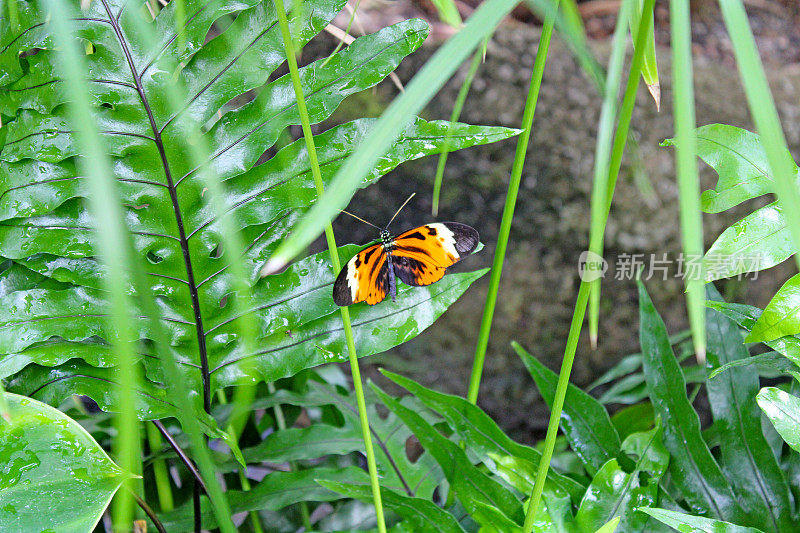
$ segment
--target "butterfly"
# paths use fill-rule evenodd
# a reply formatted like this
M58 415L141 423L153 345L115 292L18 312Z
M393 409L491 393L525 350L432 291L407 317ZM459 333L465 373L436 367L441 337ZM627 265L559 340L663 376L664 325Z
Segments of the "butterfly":
M361 250L347 262L338 275L333 286L333 301L341 307L364 301L369 305L379 304L389 293L394 301L397 293L397 279L410 286L426 286L440 280L444 275L446 269L474 251L479 244L479 234L473 227L456 222L440 222L426 224L406 231L393 238L387 229L380 229L380 240Z

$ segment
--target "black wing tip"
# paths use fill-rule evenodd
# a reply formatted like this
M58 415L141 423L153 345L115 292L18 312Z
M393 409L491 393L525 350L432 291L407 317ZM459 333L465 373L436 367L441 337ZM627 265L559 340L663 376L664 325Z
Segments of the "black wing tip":
M480 239L478 231L469 225L457 222L442 222L450 231L452 231L455 238L455 243L456 249L462 256L470 254L476 249L479 243Z
M348 306L354 303L351 296L351 290L348 284L346 276L347 268L347 264L345 264L336 279L333 286L332 295L334 302L339 306Z

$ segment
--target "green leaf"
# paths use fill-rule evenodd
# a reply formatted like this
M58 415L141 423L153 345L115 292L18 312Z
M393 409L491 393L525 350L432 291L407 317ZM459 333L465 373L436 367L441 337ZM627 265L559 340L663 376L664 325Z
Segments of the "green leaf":
M316 501L323 502L341 499L341 495L321 485L319 481L340 482L368 482L367 474L360 468L359 467L333 468L321 467L291 472L273 472L264 477L258 484L254 484L249 491L228 490L226 494L232 513L265 510L277 511L300 501ZM159 514L159 518L168 532L185 532L194 531L193 503L190 499L183 505L171 511ZM201 496L201 513L203 528L212 530L217 524L206 496Z
M767 416L777 431L788 445L796 451L800 452L800 399L776 387L763 387L756 397L757 404Z
M700 517L666 509L652 508L640 508L639 511L644 512L663 523L682 533L692 533L696 532L711 533L763 533L762 531L754 528L740 526L727 522Z
M785 282L766 307L746 339L745 342L767 342L788 335L794 335L800 332L800 274L796 274Z
M611 417L611 421L614 425L621 438L624 439L634 433L647 431L653 427L655 421L652 403L646 402L622 408Z
M670 471L672 479L686 500L698 514L707 514L722 519L731 518L737 521L743 514L730 485L702 438L699 419L686 395L686 387L683 375L673 353L664 323L653 305L643 283L639 280L640 316L640 340L643 356L644 370L651 399L656 414L664 422L663 443L671 454Z
M709 307L718 311L734 321L742 328L748 331L751 331L761 314L762 310L748 305L722 302L707 302ZM792 335L765 342L765 344L783 355L800 368L800 337Z
M593 531L617 516L621 520L620 531L639 531L644 529L647 518L635 512L635 507L656 504L658 497L658 485L669 464L669 454L661 442L660 428L655 428L649 432L632 434L623 444L623 451L634 456L636 462L632 471L627 471L622 468L616 459L611 459L598 470L586 492L576 515L576 520L583 531Z
M213 389L253 380L249 373L261 370L260 379L273 380L338 357L342 343L337 310L329 294L334 274L325 253L306 258L279 275L258 280L258 268L317 200L304 141L293 143L256 165L284 130L300 122L288 76L273 76L285 59L274 6L266 1L185 0L161 8L152 24L139 19L145 11L125 8L122 0L89 3L81 13L73 3L65 7L81 18L75 36L93 46L86 59L93 82L88 84L95 116L124 201L125 219L146 278L142 295L126 286L134 300L153 294L169 344L158 348L172 352L193 392L210 399ZM110 385L71 372L85 365L111 371L110 347L118 334L108 321L109 309L102 281L109 275L99 263L91 228L103 226L87 210L88 182L78 170L79 147L67 116L69 96L57 67L62 58L51 34L50 13L37 2L26 2L18 27L0 33L0 108L8 141L0 157L0 237L3 241L3 257L12 259L0 273L0 290L8 304L0 315L0 376L9 377L34 367L25 380L45 386L37 394L57 398L75 384L102 404ZM421 20L409 20L357 39L330 59L311 62L300 71L312 121L326 120L346 96L376 85L425 40L428 30ZM433 322L475 277L448 277L436 285L406 294L396 303L352 311L362 330L356 345L363 356L408 340ZM358 187L367 186L403 162L441 151L450 133L449 150L505 139L518 131L412 119L398 131L398 141L368 169ZM372 136L376 120L366 119L336 126L315 136L324 182L328 185L347 157ZM289 16L294 38L302 45L323 29L344 5L344 0L295 1ZM146 389L163 390L165 381L145 305L131 305ZM233 258L222 242L227 224L238 230L246 245L243 260L251 291L243 291L230 267ZM245 316L259 327L253 334L261 352L245 351L241 329ZM175 413L157 399L142 402L139 413ZM204 187L206 173L222 180L218 199ZM233 21L206 43L212 24L224 16ZM259 96L235 108L227 104L251 89ZM211 150L206 161L198 161L196 137ZM388 332L379 341L373 330Z
M132 476L119 468L108 456L94 439L77 423L59 411L40 402L9 393L2 393L8 406L9 419L0 420L0 489L0 531L60 531L69 532L92 531L121 483Z
M426 499L410 497L382 487L381 494L383 504L403 518L411 526L413 531L430 532L451 532L456 533L465 532L453 516L430 501ZM317 481L322 486L351 498L355 498L368 502L372 502L372 494L369 484L357 484L350 482L335 482L324 480Z
M399 416L419 440L421 444L435 459L441 467L454 493L469 512L476 512L479 503L487 504L497 508L507 517L520 525L524 519L522 506L513 493L498 482L472 465L465 452L458 445L444 437L415 411L402 405L377 387L374 383L369 383L373 389L387 408Z
M608 460L616 456L620 448L620 440L607 412L602 404L576 386L569 384L567 391L561 421L562 430L569 440L571 448L580 458L590 475L594 475ZM543 365L516 342L512 342L512 346L522 360L535 382L545 402L551 407L555 393L558 376Z
M716 171L719 177L716 187L703 192L701 198L702 209L708 213L717 213L731 208L747 200L775 191L766 155L759 136L747 130L724 124L711 124L696 128L695 133L698 156ZM663 141L664 146L674 145L674 138Z
M620 517L616 517L604 525L599 528L595 533L614 533L616 530L620 521Z
M759 388L758 375L743 367L736 367L707 382L706 387L715 425L720 437L720 464L737 495L738 500L747 515L747 523L769 530L780 531L791 528L793 523L788 485L774 455L761 430L761 417L754 400ZM749 352L741 340L740 330L734 322L713 309L707 309L708 361L715 366L749 358ZM707 296L709 300L723 300L712 284L707 284Z
M478 407L461 397L441 393L427 388L412 380L385 370L381 370L385 376L406 389L428 407L438 413L447 421L451 428L463 441L468 449L477 453L490 469L495 470L495 465L500 461L508 459L506 470L516 471L518 476L523 471L532 475L537 470L541 454L533 448L519 444L508 437L491 418ZM548 474L548 487L562 491L572 497L577 504L585 490L582 486L570 478L551 471ZM509 468L514 459L520 459L524 464L523 468L519 462L520 469ZM522 491L523 492L530 492L530 488Z
M790 257L796 252L787 222L780 206L775 202L755 211L723 231L707 251L703 259L703 267L706 281L713 281L750 272L756 272L769 268L782 262Z

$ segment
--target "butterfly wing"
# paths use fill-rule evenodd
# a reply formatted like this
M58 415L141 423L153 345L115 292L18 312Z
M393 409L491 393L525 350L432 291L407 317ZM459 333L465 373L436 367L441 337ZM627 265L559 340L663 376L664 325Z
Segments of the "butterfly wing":
M394 239L392 252L394 269L398 279L411 286L429 285L441 279L447 268L475 250L479 241L479 236L475 229L467 225L453 222L427 224L402 233Z
M363 301L371 306L383 300L389 288L389 275L385 252L381 243L376 243L362 250L350 259L342 269L334 283L333 290L333 298L335 303L340 306L346 306Z

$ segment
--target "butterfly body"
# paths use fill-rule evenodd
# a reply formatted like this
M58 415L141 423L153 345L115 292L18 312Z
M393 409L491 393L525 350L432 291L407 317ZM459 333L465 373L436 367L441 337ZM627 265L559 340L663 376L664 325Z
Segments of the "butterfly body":
M337 305L345 306L364 301L370 305L378 304L388 294L395 300L397 289L397 279L410 286L426 286L442 278L447 268L474 251L478 244L479 238L477 231L470 226L454 222L427 224L407 231L393 238L386 229L381 231L379 240L363 249L347 262L334 283L333 298Z

